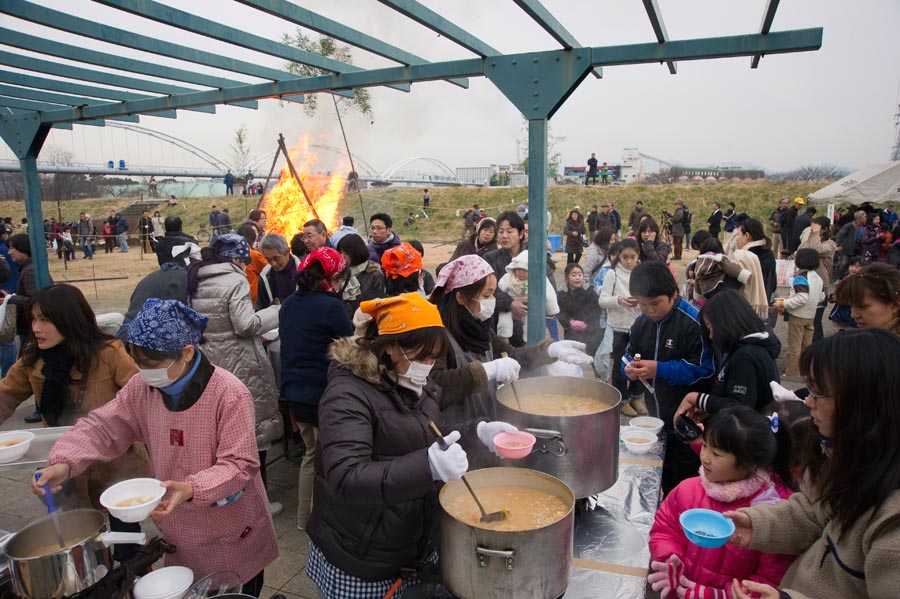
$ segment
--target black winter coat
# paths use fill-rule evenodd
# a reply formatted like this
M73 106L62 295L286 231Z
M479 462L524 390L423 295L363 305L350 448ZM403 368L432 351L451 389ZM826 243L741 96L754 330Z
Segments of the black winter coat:
M309 537L322 551L329 562L351 575L370 581L397 578L400 569L429 554L437 512L437 486L431 476L427 449L435 440L427 425L432 421L442 427L439 407L440 391L432 382L425 386L421 396L388 383L375 355L359 346L354 339L344 338L332 344L328 384L319 406L320 425L315 462L314 504L308 527Z
M769 383L773 381L780 383L780 374L776 361L781 349L781 343L775 335L770 333L759 333L741 339L733 353L727 356L719 369L711 394L701 393L697 402L697 408L709 414L713 414L724 408L736 405L745 405L761 413L763 409L774 399Z
M777 288L777 267L775 255L770 249L766 249L762 247L753 247L749 250L758 257L760 263L767 299L771 302L774 294Z
M313 406L318 405L328 381L327 375L329 366L328 347L338 338L353 335L354 329L344 307L344 303L336 294L317 289L310 293L298 291L286 298L279 313L279 338L281 342L281 397L290 402L295 402Z
M564 328L566 340L572 340L586 343L586 353L592 357L602 341L603 331L599 325L601 310L598 301L598 295L591 289L578 288L574 289L560 290L557 295L560 311L557 316L558 321ZM584 322L587 326L586 330L580 331L571 328L571 320L579 320Z
M584 240L586 232L583 222L579 220L577 223L568 219L563 232L566 237L566 249L567 253L582 253L584 249Z

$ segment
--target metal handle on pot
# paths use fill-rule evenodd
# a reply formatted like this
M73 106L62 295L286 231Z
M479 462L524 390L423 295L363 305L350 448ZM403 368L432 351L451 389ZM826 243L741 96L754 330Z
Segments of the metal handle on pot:
M478 562L480 567L487 567L487 561L488 557L496 557L505 558L506 568L508 570L513 570L515 551L513 550L497 550L485 548L486 547L476 546L476 553L478 557Z
M553 453L558 456L565 456L568 452L568 448L560 432L552 430L527 428L525 431L535 436L537 440L531 453L538 451L546 453Z
M146 533L106 532L105 532L94 537L94 541L102 543L106 547L119 544L135 544L142 545L146 544Z

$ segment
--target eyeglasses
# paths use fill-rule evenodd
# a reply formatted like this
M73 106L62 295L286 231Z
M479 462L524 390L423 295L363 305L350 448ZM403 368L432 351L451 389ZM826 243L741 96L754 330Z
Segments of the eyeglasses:
M814 404L818 404L819 400L826 399L831 399L832 396L815 391L811 387L807 386L808 392L808 397L812 400Z

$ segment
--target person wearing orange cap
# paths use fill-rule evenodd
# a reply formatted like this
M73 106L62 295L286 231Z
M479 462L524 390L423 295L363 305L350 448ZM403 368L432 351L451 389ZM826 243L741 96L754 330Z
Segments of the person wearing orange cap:
M418 292L424 296L422 256L413 246L406 242L385 251L381 258L382 269L385 274L385 290L387 296L395 296L403 293Z
M318 451L315 467L315 499L307 529L310 541L306 572L318 588L321 597L383 598L399 578L402 569L435 558L432 536L434 532L438 482L458 479L469 468L465 452L457 442L461 433L444 428L439 405L440 389L428 378L433 362L447 351L447 338L438 309L416 292L361 302L360 310L372 318L365 336L339 339L331 344L328 384L320 401ZM428 425L433 421L444 433L448 449L443 450ZM404 577L399 585L399 593L420 582L414 577Z
M307 527L312 505L316 446L319 425L318 406L328 380L328 347L335 339L353 334L353 328L341 297L341 293L349 277L346 261L340 253L329 247L319 247L305 257L296 273L296 291L285 299L279 315L279 338L281 342L281 383L280 396L288 402L292 416L299 425L299 431L306 448L300 467L298 487L297 527L302 530Z

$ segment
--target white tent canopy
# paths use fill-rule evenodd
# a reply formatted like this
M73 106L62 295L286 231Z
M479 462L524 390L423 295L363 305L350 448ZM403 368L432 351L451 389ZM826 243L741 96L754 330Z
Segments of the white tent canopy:
M873 204L882 204L892 202L900 202L900 161L896 161L867 166L809 195L808 199L813 203L820 204L832 204L849 203L858 206L865 202Z

